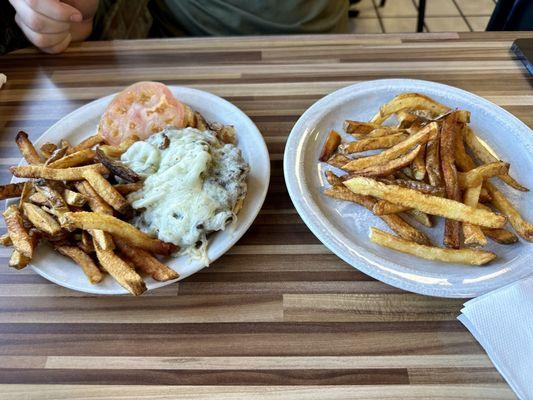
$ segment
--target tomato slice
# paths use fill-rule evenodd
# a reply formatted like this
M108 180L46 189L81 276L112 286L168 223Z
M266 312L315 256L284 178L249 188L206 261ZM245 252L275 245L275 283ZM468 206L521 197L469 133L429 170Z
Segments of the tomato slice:
M163 83L155 82L138 82L126 88L113 99L102 116L99 125L99 132L110 145L117 145L130 136L136 135L144 139L170 125L180 128L185 126L185 105L177 100Z

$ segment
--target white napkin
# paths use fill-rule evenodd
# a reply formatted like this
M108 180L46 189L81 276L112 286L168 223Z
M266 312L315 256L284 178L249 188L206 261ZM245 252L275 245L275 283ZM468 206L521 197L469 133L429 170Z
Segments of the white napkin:
M533 274L526 278L466 302L458 319L464 324L483 347L497 369L515 392L521 400L533 400Z

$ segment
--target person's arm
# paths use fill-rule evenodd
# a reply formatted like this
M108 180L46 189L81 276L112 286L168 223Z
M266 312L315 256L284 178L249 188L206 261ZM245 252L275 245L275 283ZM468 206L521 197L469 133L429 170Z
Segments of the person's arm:
M92 21L98 5L98 0L71 0L67 1L49 0L9 0L16 11L15 21L29 41L44 52L55 54L64 51L72 41L80 41L86 39L92 31Z

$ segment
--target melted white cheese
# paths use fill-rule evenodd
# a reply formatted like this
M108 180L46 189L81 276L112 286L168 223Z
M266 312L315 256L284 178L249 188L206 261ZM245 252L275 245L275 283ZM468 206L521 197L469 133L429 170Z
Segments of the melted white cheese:
M180 254L186 253L196 258L202 258L207 266L206 248L207 242L206 235L210 232L223 229L235 216L233 211L238 200L246 195L246 176L248 172L248 165L244 162L238 148L233 145L221 143L211 131L200 131L194 128L176 129L170 128L143 141L135 142L120 159L137 173L145 177L143 188L127 196L133 208L141 212L133 223L142 230L166 242L170 242L180 246ZM162 148L167 136L168 147Z

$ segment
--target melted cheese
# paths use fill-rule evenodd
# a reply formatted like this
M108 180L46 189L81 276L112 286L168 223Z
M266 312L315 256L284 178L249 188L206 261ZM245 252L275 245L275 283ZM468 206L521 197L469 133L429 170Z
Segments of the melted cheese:
M120 159L137 173L145 177L143 188L127 197L134 209L141 211L134 221L135 225L145 232L165 241L181 246L180 254L186 253L194 257L202 257L207 266L206 249L207 242L206 235L210 232L223 229L235 217L233 210L238 200L244 197L246 190L245 181L248 169L238 149L233 145L221 143L211 131L201 131L191 128L184 129L168 129L143 141L135 142ZM168 147L164 148L165 135L168 139Z

